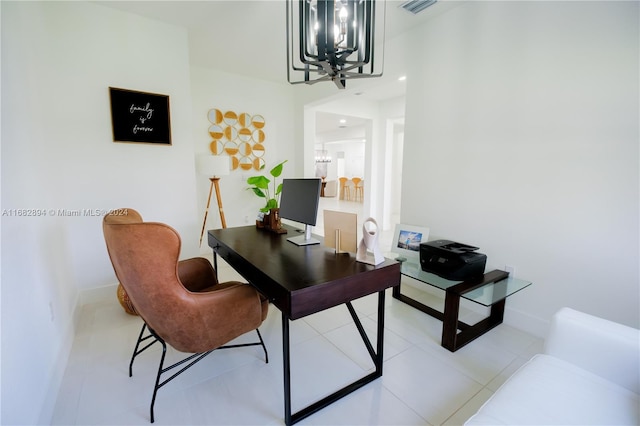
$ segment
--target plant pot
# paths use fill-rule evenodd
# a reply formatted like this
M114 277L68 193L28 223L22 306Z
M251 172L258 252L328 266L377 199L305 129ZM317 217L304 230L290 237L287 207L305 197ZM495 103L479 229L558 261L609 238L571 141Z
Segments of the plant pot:
M270 209L269 214L265 216L265 219L268 223L267 227L272 230L276 231L282 228L280 216L279 212L279 208L272 208L274 209Z
M264 229L268 230L274 233L281 234L286 234L287 230L282 227L280 216L278 207L270 210L268 214L264 215L263 224Z

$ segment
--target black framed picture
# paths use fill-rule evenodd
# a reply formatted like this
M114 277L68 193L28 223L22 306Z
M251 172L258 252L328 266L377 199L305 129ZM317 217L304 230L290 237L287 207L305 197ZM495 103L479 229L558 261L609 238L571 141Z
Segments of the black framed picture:
M169 104L169 96L110 87L110 95L113 138L114 142L132 142L171 145L170 113Z

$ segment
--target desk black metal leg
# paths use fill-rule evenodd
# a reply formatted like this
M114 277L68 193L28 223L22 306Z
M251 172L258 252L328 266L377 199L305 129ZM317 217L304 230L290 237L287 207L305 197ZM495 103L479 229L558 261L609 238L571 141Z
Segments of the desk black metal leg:
M289 327L289 320L283 312L282 314L282 326L283 348L283 368L284 390L284 418L286 426L292 426L291 400L291 383L290 360L290 350Z
M392 287L392 297L396 298L400 298L399 297L401 293L401 284L397 284L399 285Z
M218 276L217 259L217 253L214 249L213 252L213 260L215 276L216 280L218 280Z
M381 377L383 372L383 362L384 336L385 314L385 291L380 291L378 297L378 309L377 328L377 356L375 361L376 369L377 374L378 372L378 377Z
M290 359L289 324L289 319L282 313L283 344L284 382L284 407L285 409L284 418L286 426L290 426L298 422L311 415L378 378L382 376L383 361L384 331L385 291L378 292L378 309L377 352L372 356L375 366L375 371L348 385L328 396L292 414L291 409L291 382ZM368 344L368 340L364 334L363 339Z

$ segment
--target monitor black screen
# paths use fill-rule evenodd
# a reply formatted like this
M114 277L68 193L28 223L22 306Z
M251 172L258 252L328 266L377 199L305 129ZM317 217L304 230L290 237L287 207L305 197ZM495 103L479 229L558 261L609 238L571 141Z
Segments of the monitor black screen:
M315 244L319 243L319 241L311 239L310 234L311 231L310 226L315 226L316 222L321 188L321 180L317 178L309 178L307 179L283 179L283 183L280 204L280 217L286 219L301 223L305 225L305 235L292 238L288 239L298 245Z

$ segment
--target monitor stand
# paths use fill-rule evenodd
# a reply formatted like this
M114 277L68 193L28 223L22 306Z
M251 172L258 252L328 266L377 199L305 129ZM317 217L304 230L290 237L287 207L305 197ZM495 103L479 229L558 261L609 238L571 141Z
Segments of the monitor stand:
M305 223L305 230L303 235L287 238L287 240L299 246L308 245L318 244L321 242L311 237L311 229L312 227Z

